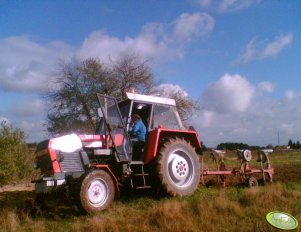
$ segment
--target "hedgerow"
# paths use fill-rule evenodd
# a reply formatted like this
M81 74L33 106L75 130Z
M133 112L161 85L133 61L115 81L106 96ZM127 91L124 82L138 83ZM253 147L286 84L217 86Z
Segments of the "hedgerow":
M17 182L30 176L32 172L32 153L27 146L25 141L26 137L24 132L18 128L14 128L4 121L0 122L0 185L7 184L14 182Z

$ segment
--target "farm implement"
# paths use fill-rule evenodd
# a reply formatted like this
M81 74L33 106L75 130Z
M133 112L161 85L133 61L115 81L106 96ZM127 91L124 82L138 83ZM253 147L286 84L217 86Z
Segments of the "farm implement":
M257 152L257 157L256 161L260 163L260 168L251 168L250 162L252 159L252 152L249 150L237 150L237 157L240 166L237 168L227 169L225 163L225 156L226 152L218 150L212 150L210 154L216 166L216 170L212 170L204 168L203 161L204 159L202 155L201 176L201 180L204 185L204 176L216 175L218 178L218 182L225 188L228 184L227 177L232 175L239 176L242 183L246 183L250 187L254 187L258 186L258 181L255 177L255 174L261 174L264 182L269 181L267 182L272 182L273 178L274 170L272 166L270 161L269 156L274 150L264 149Z

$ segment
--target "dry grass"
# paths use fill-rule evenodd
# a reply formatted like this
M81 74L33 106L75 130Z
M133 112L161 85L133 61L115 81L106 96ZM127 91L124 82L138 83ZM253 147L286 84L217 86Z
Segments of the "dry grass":
M276 210L284 211L292 214L299 220L301 220L300 206L301 206L301 189L300 185L292 186L279 183L251 189L237 187L231 187L227 189L207 188L201 188L195 195L188 197L156 200L145 196L138 199L123 199L116 201L110 209L93 216L75 215L63 216L62 211L56 211L55 215L49 213L44 213L33 216L23 208L22 199L14 199L19 202L10 210L5 209L0 211L0 219L1 231L88 231L92 232L97 231L110 231L114 232L133 231L144 231L148 232L153 231L192 231L277 231L265 221L265 216L268 212ZM29 197L31 192L27 192Z
M301 168L301 161L292 162L291 160L298 160L301 156L300 152L295 154L276 154L272 159L283 160L274 165L276 172L274 183L252 189L249 189L239 185L231 184L226 190L215 186L207 188L203 186L192 196L186 197L156 199L147 194L134 194L115 201L111 208L96 215L90 216L81 215L75 208L66 206L59 208L52 212L33 212L29 210L33 199L32 191L14 192L0 192L0 231L80 231L112 231L117 232L129 231L133 232L138 231L174 231L192 231L230 231L278 231L266 222L265 216L268 212L276 210L284 211L293 214L301 223Z

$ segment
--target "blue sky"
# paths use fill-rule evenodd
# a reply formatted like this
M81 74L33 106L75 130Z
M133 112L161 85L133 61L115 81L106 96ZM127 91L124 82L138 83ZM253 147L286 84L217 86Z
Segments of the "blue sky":
M13 0L0 2L0 120L5 120L25 131L30 142L47 138L44 125L47 110L40 96L47 90L49 81L54 78L59 60L82 59L90 57L99 57L104 63L125 53L134 52L144 59L149 59L155 78L161 85L163 94L169 91L180 90L199 102L201 108L195 112L189 123L194 125L205 145L214 146L222 142L243 142L253 145L277 145L279 132L281 144L287 144L289 139L301 140L301 111L300 107L301 93L301 41L301 1L255 0L194 0L158 1L154 0L144 1L121 1L20 1Z

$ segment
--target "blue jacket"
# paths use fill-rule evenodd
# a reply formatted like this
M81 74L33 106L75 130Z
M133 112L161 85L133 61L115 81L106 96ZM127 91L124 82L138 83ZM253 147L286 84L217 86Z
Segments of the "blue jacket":
M143 141L145 142L146 130L146 128L143 122L141 121L143 120L137 120L136 122L135 120L133 127L130 128L129 132L131 137L138 138L138 140Z

